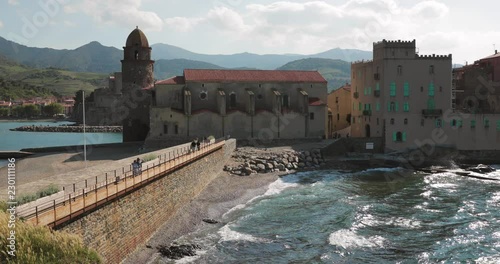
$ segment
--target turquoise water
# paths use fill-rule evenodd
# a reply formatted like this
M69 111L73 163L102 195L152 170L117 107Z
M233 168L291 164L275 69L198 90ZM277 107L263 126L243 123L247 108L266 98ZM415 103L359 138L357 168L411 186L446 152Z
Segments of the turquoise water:
M10 131L9 129L18 127L31 125L52 126L58 126L64 124L73 124L70 122L0 122L0 151L17 151L26 148L33 148L58 146L83 145L84 140L83 133L61 133L39 132L30 132ZM122 142L122 133L86 133L85 136L87 145L93 144L116 143ZM5 166L8 161L0 159L0 167Z
M83 133L63 133L41 132L30 132L10 131L9 129L22 126L34 125L49 126L58 126L64 124L73 124L70 122L0 122L0 151L16 151L25 148L33 148L55 146L83 145L84 140ZM115 143L122 142L122 133L86 133L87 144L94 144Z
M300 173L283 177L271 185L267 193L244 205L237 206L224 215L221 220L224 224L209 227L183 238L179 242L197 243L202 247L197 256L182 260L180 262L209 263L500 263L500 183L473 179L455 175L451 172L436 174L420 174L410 170L396 169L373 169L355 173L342 173L338 171L320 171ZM493 172L488 176L500 178L500 172Z

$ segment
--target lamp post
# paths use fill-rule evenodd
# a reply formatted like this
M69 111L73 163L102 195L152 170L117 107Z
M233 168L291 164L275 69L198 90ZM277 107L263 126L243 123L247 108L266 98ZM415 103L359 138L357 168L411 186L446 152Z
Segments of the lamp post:
M84 146L84 158L85 168L87 168L86 150L86 131L85 108L85 94L83 90L82 89L83 112L83 128Z

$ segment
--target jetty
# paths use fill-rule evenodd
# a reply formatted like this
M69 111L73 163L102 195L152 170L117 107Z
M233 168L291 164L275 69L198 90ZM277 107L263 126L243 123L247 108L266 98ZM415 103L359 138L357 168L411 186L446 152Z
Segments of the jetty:
M74 133L83 133L83 126L79 125L75 125L69 126L65 125L57 126L43 126L32 125L28 126L23 126L11 129L9 130L11 131L34 132L53 132ZM120 133L124 130L122 126L85 126L85 132L92 133Z

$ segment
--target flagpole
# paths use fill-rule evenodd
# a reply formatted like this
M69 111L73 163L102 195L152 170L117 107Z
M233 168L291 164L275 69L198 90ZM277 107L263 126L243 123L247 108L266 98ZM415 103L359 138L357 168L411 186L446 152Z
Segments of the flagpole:
M83 128L84 146L84 157L85 169L87 166L86 149L86 124L85 115L85 95L83 90L82 89L83 105Z

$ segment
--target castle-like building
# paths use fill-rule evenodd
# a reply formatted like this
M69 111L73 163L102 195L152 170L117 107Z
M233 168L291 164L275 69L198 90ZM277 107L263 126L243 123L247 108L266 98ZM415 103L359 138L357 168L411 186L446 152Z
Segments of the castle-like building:
M153 73L154 62L151 58L151 48L145 35L140 29L136 28L128 36L124 50L124 57L122 61L122 71L109 78L109 88L97 89L94 93L94 101L87 114L92 122L102 124L123 123L123 141L139 141L146 140L155 144L168 145L172 142L189 141L195 138L230 136L234 138L251 140L256 139L263 140L307 138L326 138L327 92L327 81L316 71L239 70L199 70L185 69L183 75L155 82Z
M382 137L386 152L416 149L432 149L437 146L446 147L462 150L500 150L500 115L483 113L479 114L465 113L452 107L452 55L420 55L416 53L416 41L388 41L384 40L373 45L373 60L353 63L351 67L351 94L352 98L351 121L351 132L353 137Z

